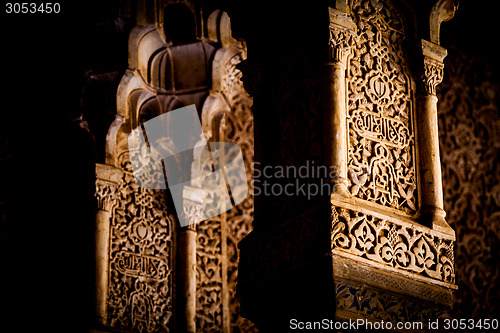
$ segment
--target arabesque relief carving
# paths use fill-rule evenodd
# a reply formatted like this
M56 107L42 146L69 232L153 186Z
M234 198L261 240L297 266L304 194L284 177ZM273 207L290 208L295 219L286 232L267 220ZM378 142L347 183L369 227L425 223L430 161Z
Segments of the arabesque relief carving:
M253 324L239 315L239 301L235 298L239 252L237 245L252 229L253 213L253 194L251 191L247 198L229 211L203 222L196 224L197 240L197 332L211 332L224 331L230 329L234 331L255 332L256 328ZM240 146L247 173L247 183L251 181L251 164L253 160L253 116L251 110L252 100L243 87L241 71L236 67L242 60L242 53L222 49L222 75L219 89L212 92L211 100L203 114L211 115L204 124L208 135L220 141L234 142ZM224 313L224 306L228 307L230 313Z
M225 94L231 102L231 111L227 113L221 126L221 133L226 141L238 144L242 150L243 158L247 172L247 183L250 184L253 178L252 169L252 164L254 160L254 146L253 115L251 111L252 100L244 88L241 80L242 72L235 67L241 62L241 55L235 55L228 63L222 86ZM257 332L256 326L251 322L240 316L240 301L235 297L238 272L239 251L238 244L252 229L254 202L253 188L249 190L249 194L245 200L227 212L226 226L228 231L226 237L227 255L227 282L229 295L230 321L233 332Z
M348 63L347 76L349 149L348 156L348 176L351 182L350 189L351 194L365 200L396 209L407 214L415 214L418 208L415 157L415 143L411 79L408 71L405 50L405 28L403 20L399 13L387 2L354 1L352 5L352 17L357 26L357 31L353 37L352 55Z
M436 95L436 87L442 82L444 73L444 63L440 62L425 56L424 61L424 72L422 76L423 84L424 88L427 93L432 95Z
M184 105L196 104L205 136L208 141L226 141L238 144L241 148L249 182L252 178L250 165L253 161L253 118L250 108L253 101L243 88L241 71L236 67L246 56L245 45L231 38L229 16L218 9L211 14L207 24L209 38L201 41L192 35L189 44L171 46L163 40L158 29L150 25L135 28L130 58L132 69L126 72L118 89L118 114L108 133L107 163L125 172L123 178L111 188L104 179L98 181L98 202L110 216L109 266L107 290L105 325L121 330L140 332L171 331L185 325L191 330L201 332L256 331L255 325L239 316L239 303L235 296L239 252L237 243L250 232L253 218L253 193L230 211L183 229L179 228L173 205L168 199L168 191L138 189L131 174L131 158L142 183L151 188L163 181L159 151L151 151L144 146L135 150L128 149L127 138L131 129L156 116ZM176 257L180 260L193 260L196 270L190 270L186 277L194 288L188 292L176 286L182 265L173 264ZM186 201L183 213L188 218L198 214L204 203ZM195 74L184 71L195 60L199 69ZM180 54L183 50L195 58L186 63ZM173 8L185 14L187 9L176 3ZM180 298L190 298L186 303L187 310L182 309ZM204 165L193 164L192 172ZM180 89L194 84L196 89ZM169 149L168 142L158 149ZM182 236L184 247L178 249ZM193 182L190 190L197 192Z
M133 330L137 332L169 332L172 328L173 300L173 277L174 231L176 219L168 207L164 191L146 190L137 187L130 172L125 172L117 185L98 178L96 195L99 202L104 203L99 207L110 213L109 274L109 288L107 292L107 324L118 329Z
M349 209L332 206L332 248L337 251L345 252L389 267L414 273L450 283L455 282L455 275L453 245L453 240L432 234L429 230L404 221L384 219Z

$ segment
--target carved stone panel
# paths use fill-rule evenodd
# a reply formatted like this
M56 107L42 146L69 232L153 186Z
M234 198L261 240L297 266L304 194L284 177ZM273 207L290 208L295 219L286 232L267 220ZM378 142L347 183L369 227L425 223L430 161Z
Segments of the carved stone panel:
M197 235L197 312L196 323L198 332L218 332L222 331L247 332L256 331L256 327L250 322L240 316L239 301L235 298L239 252L237 245L252 229L253 213L253 194L250 188L250 193L245 200L227 212L196 225ZM252 181L251 167L254 152L253 135L253 116L250 108L253 101L244 89L241 79L241 71L235 67L242 61L242 53L221 49L216 57L214 66L219 68L217 81L220 82L219 89L212 91L209 102L203 112L206 117L201 117L204 121L203 126L208 135L217 140L235 143L240 146L247 173L247 183Z
M415 214L418 208L415 157L415 137L413 118L412 85L406 59L404 22L398 11L387 2L379 2L355 0L352 5L353 20L357 25L357 31L353 38L352 56L347 68L349 150L348 155L348 173L351 193L361 199L392 208L407 214Z
M166 203L165 193L161 191L146 190L138 187L135 183L131 174L125 172L115 195L116 203L112 209L110 221L109 268L108 313L107 324L115 329L138 332L167 332L172 330L173 298L173 277L174 235L173 231L176 221Z

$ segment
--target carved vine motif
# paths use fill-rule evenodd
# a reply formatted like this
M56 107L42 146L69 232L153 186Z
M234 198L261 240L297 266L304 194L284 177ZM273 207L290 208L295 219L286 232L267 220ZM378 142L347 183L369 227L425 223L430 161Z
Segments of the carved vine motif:
M172 303L173 237L173 228L176 222L166 203L165 192L161 191L147 190L137 187L131 174L126 171L116 192L116 204L111 212L109 267L110 277L108 304L108 324L116 329L138 332L167 332L171 330Z
M448 56L445 60L447 70L443 82L438 88L437 94L439 99L439 129L443 182L444 207L448 214L447 220L456 231L457 237L456 247L457 279L458 289L455 293L455 303L451 315L456 318L498 318L500 292L498 286L500 279L500 267L498 263L498 250L500 246L500 160L500 137L499 82L484 60L484 55L476 56L470 48L459 51L451 46Z
M392 267L412 272L443 281L453 283L455 279L453 247L453 241L439 238L417 229L411 225L400 224L380 219L373 216L338 207L332 206L332 246L336 249Z
M423 86L426 92L432 95L436 95L436 87L442 82L444 73L444 64L432 59L426 57L424 60L424 72L422 76Z
M348 162L351 193L359 198L397 209L408 214L414 214L417 209L417 198L415 168L415 141L412 118L413 111L412 107L410 78L406 63L404 44L405 34L403 21L398 12L386 2L363 1L357 0L352 4L353 20L358 26L354 39L353 54L347 71L349 104L348 111L348 127L350 140Z

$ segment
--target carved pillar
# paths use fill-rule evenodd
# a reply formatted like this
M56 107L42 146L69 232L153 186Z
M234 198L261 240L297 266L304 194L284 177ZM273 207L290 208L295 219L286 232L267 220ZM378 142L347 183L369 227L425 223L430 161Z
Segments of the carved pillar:
M105 326L108 315L109 278L109 250L110 226L112 209L116 204L115 199L120 180L124 173L120 170L109 166L98 164L96 168L96 173L97 177L96 184L96 195L98 206L96 217L95 235L96 243L96 301L97 323L101 325Z
M352 34L356 29L355 25L346 13L329 7L330 29L329 60L324 66L326 79L325 90L325 110L324 114L325 118L325 144L326 164L334 168L337 172L337 176L333 179L334 191L340 195L351 196L348 191L347 166L348 144L347 131L346 76L347 61L351 52Z
M432 228L447 234L454 235L454 230L449 226L445 220L446 213L443 208L443 194L438 130L436 86L442 81L444 66L443 61L447 53L446 49L438 45L428 41L422 40L423 65L421 90L417 98L418 111L417 116L418 131L419 137L418 144L420 174L421 194L421 202L422 206L421 211L424 223L430 222Z
M452 304L455 278L454 263L454 234L444 221L437 132L435 87L439 80L432 72L442 75L442 67L443 49L436 44L422 42L429 90L418 94L416 71L422 50L414 48L423 33L428 33L430 7L426 4L409 5L402 1L352 0L334 2L335 8L308 7L319 21L320 13L328 13L329 21L317 25L296 13L306 23L287 34L295 36L305 25L319 29L310 37L329 32L329 58L319 63L313 53L291 48L282 52L266 49L269 45L254 39L249 45L249 59L261 59L265 64L267 52L279 58L272 64L260 66L260 91L271 92L268 96L259 95L255 106L256 127L264 120L273 124L276 137L258 129L256 133L273 149L271 162L284 165L300 165L300 159L314 158L314 152L303 147L314 147L316 143L308 134L322 132L321 156L327 165L337 171L330 199L330 219L318 213L328 203L296 200L285 196L265 199L274 205L263 214L260 205L256 206L255 230L239 244L241 250L239 290L245 315L263 329L278 331L289 330L292 317L312 322L323 309L322 316L340 321L363 319L369 322L390 322L394 331L397 322L419 321L422 330ZM321 74L319 97L312 77L305 86L300 80L315 64ZM309 118L315 114L318 96L321 102L320 125ZM289 17L283 14L284 19L269 28L271 36ZM434 15L432 21L439 21L449 16ZM427 223L428 211L433 214L433 224ZM305 293L316 296L316 302L310 302ZM265 228L266 223L278 225L274 228ZM426 13L426 17L417 17L414 13ZM321 248L325 241L330 249ZM357 327L362 332L370 327ZM441 0L438 8L446 7ZM327 51L318 47L314 52Z

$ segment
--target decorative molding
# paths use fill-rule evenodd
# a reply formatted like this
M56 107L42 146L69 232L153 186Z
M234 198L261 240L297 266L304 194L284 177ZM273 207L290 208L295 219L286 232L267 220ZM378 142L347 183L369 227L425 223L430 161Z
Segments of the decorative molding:
M333 258L334 280L342 279L354 283L361 283L366 284L373 288L383 291L387 293L397 294L401 296L419 300L423 302L426 301L438 304L443 307L450 307L453 302L453 297L452 292L457 288L448 284L422 277L417 278L412 274L398 274L374 267L368 263L362 262L355 257L351 258L344 257L342 253L334 251Z

